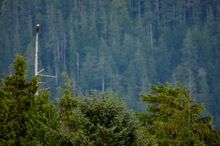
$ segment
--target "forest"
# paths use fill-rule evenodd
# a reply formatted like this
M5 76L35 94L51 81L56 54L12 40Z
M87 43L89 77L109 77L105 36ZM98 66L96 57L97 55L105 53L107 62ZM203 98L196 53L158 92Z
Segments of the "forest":
M188 96L198 104L204 104L204 109L201 115L204 116L212 115L213 119L212 123L215 128L220 129L220 82L219 78L220 72L220 0L99 0L67 0L63 1L57 0L1 0L0 5L0 77L4 79L4 73L9 75L14 73L9 67L16 53L18 53L25 57L27 64L27 80L34 76L36 24L40 24L39 41L39 70L44 69L43 74L56 76L56 78L49 78L41 77L39 82L46 82L46 84L39 84L39 89L43 89L47 88L50 94L49 98L54 105L58 104L56 98L62 97L62 93L57 88L64 88L63 84L65 81L62 76L62 72L66 73L71 82L71 92L74 92L76 97L92 96L94 92L98 94L109 90L117 94L120 98L124 99L128 108L138 112L146 112L146 104L142 102L141 94L147 94L151 92L151 88L150 84L166 86L166 82L170 83L170 87L179 87L178 82L181 82L186 89L190 91Z
M204 109L203 105L195 102L190 96L190 91L185 88L181 82L177 82L176 87L172 87L170 83L156 85L151 84L151 92L148 94L141 94L142 101L147 103L147 112L133 112L127 109L125 102L115 93L110 90L107 90L102 92L92 91L89 95L83 96L76 95L76 93L71 91L72 86L72 82L64 71L62 74L64 81L64 87L58 87L57 90L62 93L61 97L57 98L57 105L54 105L50 99L50 95L48 91L43 90L39 91L39 86L40 75L36 75L29 80L26 80L27 75L26 70L27 65L23 56L16 54L16 58L11 66L12 75L4 74L5 77L0 79L0 145L6 146L11 145L44 145L48 146L55 145L59 146L63 145L75 146L120 146L124 145L129 146L140 146L175 145L179 146L192 145L201 145L216 146L220 145L220 131L215 129L212 123L213 116L209 115L205 116L200 115Z

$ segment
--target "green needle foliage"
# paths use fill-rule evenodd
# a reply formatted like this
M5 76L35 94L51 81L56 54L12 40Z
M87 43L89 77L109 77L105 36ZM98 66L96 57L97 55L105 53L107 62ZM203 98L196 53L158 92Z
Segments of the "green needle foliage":
M164 84L166 85L160 84L157 86L151 85L152 92L148 94L142 94L141 96L143 101L148 103L147 109L150 113L149 114L143 113L136 113L137 117L151 134L155 135L159 145L181 145L179 146L186 145L219 145L220 143L219 139L220 135L219 131L215 131L211 123L212 119L212 116L201 117L201 112L204 110L203 105L194 103L194 101L190 99L188 95L190 91L184 88L182 84L180 83L177 84L177 87L173 87L168 83Z
M78 124L78 134L76 138L76 145L83 145L106 146L115 146L122 145L131 146L136 144L136 131L137 127L135 122L132 120L131 113L127 109L124 102L118 100L116 95L109 91L104 92L106 93L98 94L94 93L91 97L87 97L83 98L82 102L80 102L77 111L79 113L74 121Z
M74 118L74 114L73 109L77 107L77 102L78 102L74 96L75 95L74 92L71 92L71 80L69 80L67 75L64 71L62 74L64 78L65 84L64 82L65 88L58 87L58 90L61 92L63 92L63 96L62 97L57 99L58 103L59 110L60 114L60 118L64 123L65 126L68 127L69 131L75 131L76 129L72 122L71 124L71 119Z
M48 74L53 75L58 75L56 81L47 79L47 84L52 90L62 85L61 74L65 70L74 83L74 91L83 94L91 89L95 89L100 91L106 89L111 89L120 96L126 96L126 100L129 108L138 111L145 110L140 104L138 94L147 92L149 83L172 81L173 83L177 80L181 81L184 85L190 87L192 97L195 96L197 101L206 103L205 106L207 112L213 115L213 124L220 130L220 99L220 82L219 78L220 72L220 0L0 0L0 73L8 71L8 65L11 64L11 60L16 52L23 54L27 58L28 66L28 74L33 75L34 71L35 27L37 23L40 23L39 39L39 65L43 67ZM59 94L53 91L50 98L54 100Z
M64 72L65 88L57 88L64 94L58 100L58 108L50 101L48 92L44 91L37 95L39 77L35 76L28 81L26 79L26 63L23 57L17 54L14 64L10 67L15 71L10 75L5 74L5 78L0 79L0 145L60 145L99 146L119 146L124 145L129 146L154 145L173 145L177 146L194 145L209 145L211 146L220 145L220 132L214 129L211 123L212 116L201 117L201 114L204 109L203 105L195 103L189 96L189 90L185 89L181 83L177 83L177 87L173 87L168 83L164 85L160 84L157 86L151 84L151 93L141 95L143 101L148 103L147 110L151 113L136 113L139 123L133 119L132 114L126 107L124 101L119 100L117 95L110 91L106 91L101 93L94 92L84 97L76 96L71 90L71 82ZM140 127L139 122L143 125Z
M0 94L0 144L3 145L57 145L62 144L62 139L66 137L60 131L60 123L58 117L58 111L49 99L49 94L46 92L41 92L38 96L35 95L38 89L38 76L33 77L30 81L26 81L26 63L23 57L17 54L12 68L15 72L11 75L5 75L5 79L1 79Z
M30 82L25 81L26 73L26 64L23 57L17 54L16 56L15 63L10 67L15 71L13 75L5 75L5 79L1 79L1 85L0 92L1 90L0 105L1 108L0 113L0 118L1 128L0 137L1 143L6 144L4 145L10 144L8 145L14 144L18 145L23 143L26 136L28 135L27 124L30 121L32 106L34 103L34 97L38 87L37 88L38 77L36 77L32 78Z
M136 123L132 119L131 113L127 109L124 102L118 100L117 96L111 92L105 92L101 94L92 94L92 96L84 97L82 99L73 97L75 96L73 92L71 92L71 83L67 76L64 73L65 83L65 88L59 88L59 90L63 92L63 96L58 101L58 110L49 99L49 93L45 91L39 92L39 95L35 95L38 89L38 83L39 77L37 76L33 77L30 81L26 81L26 63L23 57L17 54L16 57L15 62L12 66L15 72L11 75L6 74L4 79L1 79L0 94L0 144L3 145L95 145L99 146L110 145L135 145L137 136L136 133L137 128Z
M63 92L63 96L58 99L59 115L64 127L67 134L72 137L72 141L68 144L75 145L80 145L85 146L89 145L100 146L114 146L122 145L131 146L136 144L137 137L136 132L137 128L136 122L132 120L131 114L126 107L123 101L119 101L116 94L113 94L110 90L103 93L99 93L93 92L89 95L84 97L75 97L75 94L71 90L71 82L64 72L63 75L65 82L65 88L58 88L59 91Z

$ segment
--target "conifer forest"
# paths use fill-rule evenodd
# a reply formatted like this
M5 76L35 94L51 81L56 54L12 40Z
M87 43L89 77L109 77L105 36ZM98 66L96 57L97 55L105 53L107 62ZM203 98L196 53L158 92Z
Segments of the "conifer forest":
M220 145L220 14L220 0L215 0L0 0L0 145L6 146L11 145L43 145L115 146L185 146L192 145L216 146ZM36 40L38 40L38 75L35 74ZM38 39L36 39L36 27L39 23Z

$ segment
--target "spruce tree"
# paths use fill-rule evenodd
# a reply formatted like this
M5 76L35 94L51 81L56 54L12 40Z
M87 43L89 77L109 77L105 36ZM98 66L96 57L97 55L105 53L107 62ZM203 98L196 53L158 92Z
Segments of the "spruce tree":
M5 78L1 79L0 94L0 144L5 145L52 145L61 144L65 142L66 136L61 132L60 127L60 123L58 119L57 109L55 107L51 102L49 98L49 94L46 92L42 92L38 95L36 95L38 88L38 76L33 77L30 81L26 81L26 63L24 59L21 55L17 54L14 64L12 66L14 73L10 75L5 74Z
M107 91L100 94L94 93L89 97L85 97L79 104L77 111L78 115L73 120L77 125L78 129L77 130L77 134L75 138L76 145L84 145L105 146L115 146L122 145L131 146L136 145L137 139L136 131L137 127L136 122L132 120L131 113L127 109L123 102L118 100L116 95L111 92Z
M11 67L15 71L13 75L5 75L5 79L0 80L2 81L1 91L2 91L1 102L3 110L1 110L1 126L3 126L5 131L1 132L1 136L3 143L8 144L17 144L19 145L27 135L28 134L27 132L26 125L30 118L31 105L33 104L34 100L34 96L38 88L37 84L38 78L39 77L36 77L32 78L30 82L25 81L26 73L26 62L25 62L23 57L17 54L16 57L15 62ZM10 128L10 131L5 130Z
M203 117L200 116L204 108L202 104L195 104L193 100L189 96L189 90L186 90L181 83L177 83L177 87L173 87L168 83L164 85L160 84L157 86L151 85L152 92L148 94L142 94L141 96L143 101L148 103L147 110L152 113L147 114L145 113L136 113L137 117L151 134L155 135L157 140L160 145L204 145L202 144L211 145L219 145L219 131L216 131L211 123L212 119L211 115Z

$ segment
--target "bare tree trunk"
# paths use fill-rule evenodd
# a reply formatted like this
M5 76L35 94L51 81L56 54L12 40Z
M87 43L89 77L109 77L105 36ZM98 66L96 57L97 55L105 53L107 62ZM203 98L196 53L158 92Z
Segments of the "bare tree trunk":
M59 46L59 42L57 42L57 48L56 46L57 50L57 54L54 55L56 55L54 61L55 59L55 76L58 77L59 72L59 68L60 56ZM56 79L56 83L58 86L58 79L57 77Z
M101 66L102 80L102 92L106 91L105 90L105 77L104 64L104 57L102 52L101 61Z
M76 82L77 88L78 93L80 90L80 70L79 66L80 68L79 59L79 55L77 52L77 79L76 80L77 84Z
M160 33L160 20L159 7L159 2L160 1L156 0L156 4L157 16L158 30Z
M150 46L152 50L154 46L153 43L153 35L152 24L150 22L149 27L149 31L150 35L149 33L150 37Z

